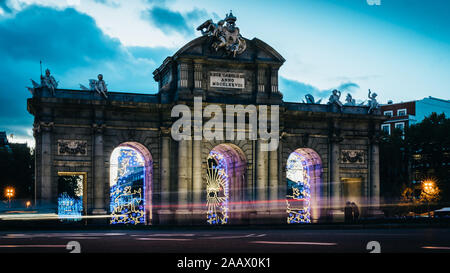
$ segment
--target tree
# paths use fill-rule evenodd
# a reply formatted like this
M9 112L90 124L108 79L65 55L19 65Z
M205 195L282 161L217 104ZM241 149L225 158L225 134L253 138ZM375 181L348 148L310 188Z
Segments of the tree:
M433 113L427 117L420 123L410 126L405 133L405 138L411 164L412 171L417 179L422 180L426 180L430 177L434 177L436 182L436 188L441 189L442 199L443 202L450 202L450 181L449 177L450 173L450 119L446 118L444 113L439 115Z
M6 187L9 186L14 187L16 194L15 199L32 199L34 195L34 150L31 149L25 144L8 143L9 149L4 148L0 149L0 187L2 198L4 198L3 193Z
M403 132L397 129L390 135L384 134L380 143L380 165L381 193L383 197L403 200L409 191L404 192L403 190L408 187L413 189L420 185L419 183L432 177L436 183L436 187L439 191L436 197L439 197L441 202L449 203L450 199L450 119L446 118L444 114L437 115L433 113L421 122L412 125ZM424 197L416 196L417 201L430 199L430 196ZM434 197L433 201L438 201Z
M380 142L380 179L381 195L386 199L397 199L401 194L402 189L408 184L409 175L408 174L407 154L406 152L405 141L402 137L402 131L396 128L391 135L384 133Z

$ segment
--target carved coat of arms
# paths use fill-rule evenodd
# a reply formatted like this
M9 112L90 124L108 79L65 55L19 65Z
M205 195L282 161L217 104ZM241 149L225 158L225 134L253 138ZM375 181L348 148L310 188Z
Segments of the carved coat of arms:
M87 141L73 140L58 140L58 155L86 155L87 153Z
M364 163L364 151L362 150L343 150L342 153L342 163L360 163L358 164Z
M213 37L214 40L212 44L212 48L216 50L223 49L231 56L235 57L240 54L244 52L246 48L246 44L245 40L241 35L238 27L235 26L235 22L237 19L230 11L230 14L227 14L225 19L215 23L210 19L206 21L197 28L204 36L208 36Z

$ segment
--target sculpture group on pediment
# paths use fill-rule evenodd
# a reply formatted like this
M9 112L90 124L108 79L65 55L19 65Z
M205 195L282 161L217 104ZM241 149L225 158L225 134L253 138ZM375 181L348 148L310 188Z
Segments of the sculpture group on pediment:
M340 102L341 91L334 89L332 92L332 94L329 99L328 104L336 104L340 107L344 106L343 105L342 102Z
M240 31L238 27L236 27L235 22L237 19L230 10L230 13L226 15L225 19L219 21L215 23L210 19L206 21L197 28L197 30L201 31L202 35L207 36L213 37L214 40L211 46L216 52L220 49L224 49L228 54L234 57L244 52L246 48L246 44L245 39L241 36Z
M357 104L355 99L348 92L345 101L344 105L340 100L341 95L341 91L334 89L331 94L328 101L327 105L335 104L341 108L344 106L363 106L368 107L368 114L374 113L380 106L376 98L378 93L372 93L370 89L368 96L369 100L365 106L365 101L361 102L362 103ZM302 103L311 104L320 104L322 99L315 101L314 95L308 94L304 96L306 100L302 100Z
M305 95L306 103L309 104L320 104L322 100L323 99L319 99L318 101L315 101L315 99L313 95L309 94L308 94L306 95ZM303 101L304 102L305 104L305 101Z

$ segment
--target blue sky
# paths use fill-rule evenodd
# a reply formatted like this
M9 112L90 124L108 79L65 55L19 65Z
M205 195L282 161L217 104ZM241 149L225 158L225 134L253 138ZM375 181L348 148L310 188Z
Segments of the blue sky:
M300 102L308 92L326 102L330 89L339 88L343 93L350 92L359 101L366 101L368 88L378 93L381 104L391 99L395 102L419 99L429 96L449 99L450 79L450 0L381 0L379 5L369 5L366 0L326 0L258 1L168 0L164 1L150 0L0 0L0 102L0 130L14 135L13 141L33 143L31 130L33 118L26 110L26 99L31 96L24 86L30 86L30 79L39 80L39 60L43 61L44 69L48 67L58 81L61 88L78 88L80 83L87 85L89 79L102 72L110 90L143 93L157 93L152 73L167 56L171 55L186 43L200 35L194 28L211 17L215 22L231 10L238 19L237 23L243 36L250 39L256 37L266 42L278 51L287 61L280 70L280 88L286 100Z

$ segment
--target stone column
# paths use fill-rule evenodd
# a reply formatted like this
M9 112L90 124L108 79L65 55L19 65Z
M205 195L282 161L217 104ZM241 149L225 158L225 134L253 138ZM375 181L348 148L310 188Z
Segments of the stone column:
M376 214L379 213L380 199L380 181L379 158L379 146L378 139L374 137L371 141L370 146L370 205L372 209L372 213Z
M179 75L178 80L178 87L181 88L187 88L188 86L188 64L186 63L180 63L178 66L178 71Z
M93 147L94 153L94 159L93 157L94 165L93 163L94 169L93 179L94 191L94 207L91 214L106 214L105 199L105 184L106 182L105 171L104 150L103 133L105 126L104 124L93 123L94 139Z
M268 151L261 151L261 143L264 141L260 139L257 142L257 148L256 152L257 156L257 166L256 175L257 173L256 184L257 189L256 192L256 200L258 201L256 205L256 209L258 214L267 210L267 203L266 203L268 195L267 193L268 189Z
M265 67L258 67L258 71L257 82L258 93L264 93L265 91L265 87L266 79L265 74L266 72Z
M187 145L188 149L187 154L187 178L188 204L189 210L193 211L192 210L193 190L193 155L192 157L193 149L193 140L187 140Z
M193 205L194 203L193 212L195 215L200 214L205 210L204 206L201 202L202 188L202 168L201 166L202 162L201 153L201 140L193 140L193 154L192 158L193 170Z
M266 89L267 79L266 75L267 67L263 65L259 65L257 69L257 88L256 101L257 103L261 103L263 104L268 103L268 94L265 92L268 91L270 94L270 90L267 90Z
M283 141L280 140L278 150L278 155L277 164L279 165L278 172L278 178L279 176L278 185L278 192L277 199L281 200L286 198L287 185L287 181L282 179L282 171L284 162L282 162L283 160L283 155L282 157L283 151ZM280 206L285 210L286 209L286 205L284 201L282 205L280 202Z
M205 100L205 95L204 88L206 88L203 83L203 61L201 60L198 60L194 61L194 84L193 95L196 97L202 97L202 100Z
M162 148L161 159L161 208L159 212L160 216L160 221L163 225L168 221L171 214L170 193L170 143L171 140L170 135L170 129L165 128L161 128L161 139L162 137L161 144Z
M269 163L269 199L271 202L269 206L270 209L277 210L279 206L279 203L274 201L278 200L278 184L279 186L278 177L278 148L277 150L269 152L269 158L270 156Z
M177 218L178 222L183 223L187 218L189 212L188 207L188 147L188 140L180 140L178 144L178 197Z
M330 173L331 193L330 198L331 196L331 203L330 201L332 212L331 210L333 216L333 220L337 221L341 220L342 214L342 210L343 206L341 198L342 193L341 193L340 170L339 171L340 161L340 144L341 138L337 137L332 137L330 145Z
M279 95L280 93L278 87L278 67L271 67L271 93L274 94Z
M189 68L191 65L187 63L183 62L180 62L177 67L178 71L178 78L177 85L178 87L175 95L174 100L188 100L192 99L192 91L188 88L189 86L190 79L189 75L190 73Z
M41 133L41 173L40 196L40 201L41 206L50 206L53 208L57 207L52 202L58 198L53 199L52 192L53 179L52 174L52 138L53 122L40 122L39 129Z

